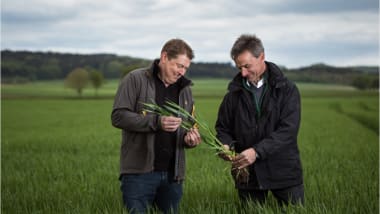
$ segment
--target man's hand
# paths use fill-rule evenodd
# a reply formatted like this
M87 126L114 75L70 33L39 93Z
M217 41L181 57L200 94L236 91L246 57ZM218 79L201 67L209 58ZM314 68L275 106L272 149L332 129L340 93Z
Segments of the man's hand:
M232 164L232 168L235 169L241 169L246 167L252 164L256 161L256 151L252 148L248 148L250 149L247 149L242 152L234 158L233 157Z
M184 140L187 145L192 147L196 146L201 143L201 137L199 133L198 129L194 128L190 128L192 129L189 129L185 136Z
M163 130L168 132L172 132L176 131L181 124L182 120L181 118L170 116L162 116L160 117L160 121L162 129Z

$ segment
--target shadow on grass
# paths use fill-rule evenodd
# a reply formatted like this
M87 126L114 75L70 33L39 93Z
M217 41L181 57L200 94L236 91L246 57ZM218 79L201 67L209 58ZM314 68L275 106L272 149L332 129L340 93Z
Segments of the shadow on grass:
M369 106L368 104L363 102L359 102L358 105L362 110L367 111L372 111L370 112L374 111L376 111L378 110L374 108Z
M371 130L377 134L379 137L379 124L377 118L370 117L360 114L360 112L354 112L356 113L351 112L347 112L343 110L341 104L337 103L331 103L329 107L336 112L340 114L342 114L354 120L362 125L367 128ZM359 106L360 106L362 110L367 111L374 111L368 107L369 106L363 103L360 103Z

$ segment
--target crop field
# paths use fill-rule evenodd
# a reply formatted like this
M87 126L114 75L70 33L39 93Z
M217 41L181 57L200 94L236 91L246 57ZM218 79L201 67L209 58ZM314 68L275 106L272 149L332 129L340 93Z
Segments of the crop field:
M86 89L82 98L78 99L74 90L64 88L61 82L43 82L21 85L2 85L1 116L1 213L126 213L122 204L118 178L119 166L120 131L111 125L110 117L113 101L112 97L116 90L118 81L108 81L95 97L93 89ZM278 207L272 195L264 205L251 204L245 211L240 204L229 171L229 164L216 157L214 152L205 145L187 151L187 175L184 184L184 193L180 209L181 213L274 213L364 213L379 213L379 99L377 91L359 91L346 86L311 84L299 83L299 87L302 95L302 116L299 134L299 145L304 173L305 195L305 207ZM217 110L229 80L218 79L200 80L194 80L194 94L198 113L213 127L216 119Z

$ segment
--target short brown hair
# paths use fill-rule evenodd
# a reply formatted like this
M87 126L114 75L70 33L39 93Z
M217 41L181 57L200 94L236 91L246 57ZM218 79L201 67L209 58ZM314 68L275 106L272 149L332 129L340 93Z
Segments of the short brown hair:
M184 41L180 39L172 39L168 41L167 41L163 47L161 51L161 53L164 52L166 52L168 57L168 59L176 58L178 55L182 54L186 54L189 59L191 60L194 58L194 54L193 51L189 45Z
M238 56L245 51L249 51L253 56L257 57L261 56L259 55L264 52L264 48L261 40L255 35L243 34L234 43L230 53L233 60Z

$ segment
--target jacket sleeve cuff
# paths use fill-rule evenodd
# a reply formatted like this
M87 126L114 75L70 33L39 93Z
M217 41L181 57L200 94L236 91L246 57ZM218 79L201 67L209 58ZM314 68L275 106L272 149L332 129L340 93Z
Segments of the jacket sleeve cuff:
M261 149L259 147L253 146L253 148L255 151L257 155L256 157L261 160L265 159L266 157L265 152Z
M157 115L156 116L156 124L157 130L162 130L161 121L161 116Z

